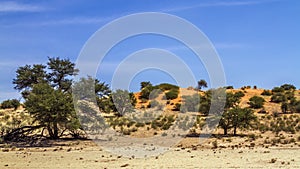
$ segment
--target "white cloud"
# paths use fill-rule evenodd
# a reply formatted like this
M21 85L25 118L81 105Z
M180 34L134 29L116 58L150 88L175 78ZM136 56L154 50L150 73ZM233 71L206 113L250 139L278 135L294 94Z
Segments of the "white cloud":
M44 8L40 6L27 4L23 4L11 1L10 2L6 1L8 2L0 2L0 12L36 12L44 10Z
M211 44L217 49L238 49L251 47L249 45L238 43L213 43L215 44ZM187 50L191 50L189 48L183 45L180 45L176 46L170 46L164 49L171 51ZM209 48L210 46L203 44L205 45L200 46L196 47L198 46L191 47L195 49L199 48L201 49L205 48L205 46Z
M34 23L34 25L60 25L77 24L87 24L100 23L108 21L113 19L113 17L73 17L75 18L70 18L58 20L46 21L44 22Z
M251 0L247 1L243 0L245 1L219 1L204 3L194 5L190 6L175 7L173 8L164 9L161 11L168 12L173 12L180 11L197 8L204 7L217 7L222 6L226 7L237 6L243 6L256 5L260 4L265 3L276 1L279 1L277 0Z

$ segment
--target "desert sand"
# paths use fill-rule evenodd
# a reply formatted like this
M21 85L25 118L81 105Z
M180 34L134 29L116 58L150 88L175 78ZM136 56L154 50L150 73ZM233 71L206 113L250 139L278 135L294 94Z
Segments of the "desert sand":
M104 151L90 140L88 141L75 141L59 142L50 147L32 147L18 148L14 147L8 148L0 148L2 149L0 157L0 168L9 168L20 169L31 168L29 169L38 168L108 168L106 169L115 168L300 168L300 159L299 146L288 146L284 147L280 146L268 147L247 147L225 148L218 148L214 149L207 147L186 148L182 147L176 147L170 148L170 150L160 155L146 158L124 157Z

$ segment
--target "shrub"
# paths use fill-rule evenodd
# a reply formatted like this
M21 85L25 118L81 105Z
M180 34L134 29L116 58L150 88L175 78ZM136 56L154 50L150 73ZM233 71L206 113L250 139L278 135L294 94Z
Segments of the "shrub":
M179 89L179 87L178 86L166 83L163 83L156 86L156 87L164 91L170 90L174 90L178 91Z
M269 90L264 90L261 94L261 95L266 96L271 96L272 94L273 93Z
M173 90L168 91L166 94L167 101L168 100L172 100L177 98L179 93L179 91L177 90L171 89Z
M264 104L265 101L264 98L258 96L254 96L249 99L250 102L249 103L250 107L255 109L262 108Z
M20 100L14 99L10 100L6 100L1 103L1 107L0 108L3 109L12 108L16 109L21 105L19 101Z
M138 98L142 99L149 100L150 95L150 93L152 98L153 98L157 97L160 92L159 93L158 87L150 85L149 85L145 87L141 90L140 97ZM153 90L157 89L156 90L156 91Z
M282 88L284 90L294 90L297 88L293 85L289 84L284 84L279 87Z
M216 140L212 142L213 148L216 148L214 149L218 148L218 144L217 140Z
M173 109L173 111L180 111L181 105L180 103L176 103Z
M188 110L186 111L193 112L199 112L200 104L200 96L199 94L195 94L191 96L183 96L184 102L183 106Z
M280 93L284 92L284 89L280 87L274 87L272 90L272 92L276 93Z
M164 132L165 133L163 133L160 135L164 137L168 135L168 134Z
M142 123L139 122L135 124L135 127L138 127L136 128L140 127L144 127L145 125L146 124Z
M286 101L287 99L285 95L281 93L275 93L271 98L271 102L278 103L280 103Z
M274 163L278 160L276 158L272 158L270 162L270 163Z
M235 87L231 86L227 86L224 88L229 89L233 89Z

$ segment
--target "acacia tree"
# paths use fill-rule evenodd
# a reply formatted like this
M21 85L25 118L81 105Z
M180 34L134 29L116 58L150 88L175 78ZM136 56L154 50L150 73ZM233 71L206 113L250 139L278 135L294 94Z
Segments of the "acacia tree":
M25 107L32 116L33 116L34 120L47 130L51 138L57 138L64 133L66 129L73 130L79 128L79 123L74 113L74 109L73 102L71 95L72 77L77 74L78 70L75 68L75 64L68 59L52 58L49 57L46 65L38 64L32 66L28 65L21 67L16 71L17 75L15 79L13 79L13 84L15 84L15 89L19 90L25 100ZM58 132L62 129L61 133Z
M110 113L112 110L113 105L111 97L111 91L109 87L109 85L104 82L101 82L97 79L95 79L90 76L86 77L84 77L75 82L72 88L73 96L77 97L74 99L79 100L86 100L91 101L91 99L96 99L98 106L101 111L106 113Z
M231 122L230 127L234 128L233 129L233 133L235 137L236 136L238 127L239 128L242 129L252 127L252 122L256 120L256 116L254 114L252 109L246 108L234 107L236 108L231 109L227 112L225 113L229 114L230 117L229 120Z
M39 123L40 126L44 127L48 131L50 138L55 139L59 138L68 129L70 130L79 128L80 125L76 119L76 115L74 110L74 106L72 102L72 98L71 94L65 94L60 90L56 90L46 83L34 84L33 88L27 98L25 104L26 109L33 117L35 122Z
M198 84L197 89L201 90L204 86L205 88L208 87L207 82L205 80L201 79L202 80L198 81Z
M73 63L68 59L52 58L48 57L48 60L47 65L39 64L30 65L26 65L17 69L16 74L17 74L15 79L13 79L13 84L15 84L14 88L22 92L23 97L26 99L26 97L35 84L43 83L47 83L53 87L53 88L58 89L65 93L66 92L71 92L72 78L77 74L79 70L75 69L75 64Z
M136 102L136 99L133 93L131 93L126 90L123 90L119 89L112 93L112 95L113 107L112 107L117 116L122 116L126 113L130 113L134 111L135 106Z
M238 92L234 93L230 92L228 93L226 93L226 100L224 113L222 115L219 123L219 127L221 127L224 131L224 135L227 135L229 129L234 128L234 135L236 135L236 132L237 128L241 127L245 127L248 126L253 119L247 116L250 115L249 113L249 110L240 108L239 105L241 99L244 95L244 93L242 92Z

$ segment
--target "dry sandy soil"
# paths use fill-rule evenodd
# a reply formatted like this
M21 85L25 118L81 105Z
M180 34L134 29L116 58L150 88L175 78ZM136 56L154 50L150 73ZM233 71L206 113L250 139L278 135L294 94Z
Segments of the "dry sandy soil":
M171 148L170 150L158 156L145 158L123 157L107 152L103 150L91 141L62 141L54 143L54 146L46 148L44 147L18 148L1 148L0 157L0 168L16 168L14 169L33 168L300 168L300 146L288 146L284 147L280 146L268 147L268 148L258 146L254 148L249 147L229 148L220 148L214 149L207 147L188 148L178 147ZM189 142L195 142L195 138L188 138L193 140L186 140Z

